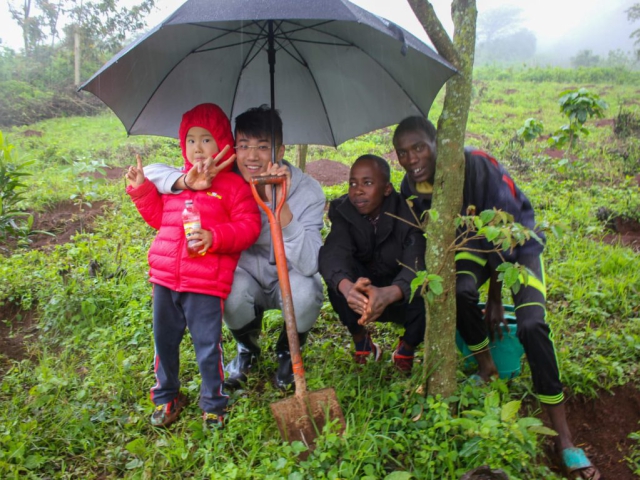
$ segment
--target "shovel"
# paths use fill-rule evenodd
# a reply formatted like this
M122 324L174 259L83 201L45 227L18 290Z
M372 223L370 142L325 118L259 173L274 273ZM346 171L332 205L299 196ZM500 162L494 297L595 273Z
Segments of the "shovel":
M307 391L294 311L285 252L280 221L280 214L286 198L286 176L267 176L253 177L250 182L253 195L258 204L268 215L282 300L282 311L285 322L292 363L295 385L295 396L272 403L270 406L283 439L288 442L301 441L310 449L314 447L315 440L327 422L338 420L341 434L345 428L344 416L333 388L326 388L312 392ZM274 211L261 199L256 189L256 185L277 185L282 184L282 196Z

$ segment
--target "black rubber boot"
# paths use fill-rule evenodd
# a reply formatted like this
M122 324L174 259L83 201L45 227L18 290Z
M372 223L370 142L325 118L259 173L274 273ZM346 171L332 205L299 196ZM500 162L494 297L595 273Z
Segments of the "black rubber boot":
M275 347L277 357L278 365L274 379L275 386L280 389L285 390L294 384L294 378L291 358L286 330L287 329L283 326ZM303 333L298 333L298 337L301 349L307 341L308 332Z
M230 330L237 344L238 355L224 368L228 375L224 383L224 387L230 389L236 389L242 386L247 380L247 375L252 367L256 364L260 354L259 337L261 332L262 322L262 312L257 312L256 318L242 328L237 330Z

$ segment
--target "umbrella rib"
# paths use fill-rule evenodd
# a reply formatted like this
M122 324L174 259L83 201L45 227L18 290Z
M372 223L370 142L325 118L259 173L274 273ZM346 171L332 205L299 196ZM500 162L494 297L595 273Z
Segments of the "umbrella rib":
M300 58L300 61L286 49L287 48L282 47L283 50L293 58L301 63L307 70L312 80L323 108L327 121L334 146L338 145L337 144L332 123L328 114L327 108L324 100L321 94L315 77L303 55L301 53L296 47L294 43L287 36L287 32L281 32L284 36L289 42L291 46L296 52Z
M158 83L155 89L151 93L145 102L144 106L139 111L132 123L130 129L127 129L127 133L129 134L131 129L136 123L140 117L142 113L163 83L170 75L187 57L186 55L181 61L176 63L166 74L162 80ZM213 40L209 39L205 44L218 39L225 35L233 33L235 31L227 29L214 28L212 29L224 31L225 34ZM213 28L208 26L194 23L190 25L207 28ZM192 52L198 52L198 47L194 49L193 48ZM237 90L237 84L236 86L236 92L234 92L234 103ZM255 43L258 39L253 41L255 45ZM254 24L257 22L253 22ZM233 109L233 102L232 107Z
M248 64L252 62L255 57L260 53L264 47L265 40L262 47L256 49L252 56L252 51L256 46L256 45L261 38L265 38L256 35L248 52L247 55L243 61L242 67L239 74L236 78L236 84L234 90L229 116L231 117L234 111L235 103L243 71L244 71ZM264 32L265 24L260 27L261 32Z
M417 103L390 71L386 68L374 57L357 45L342 38L335 34L324 31L311 26L307 28L337 39L346 43L341 45L329 43L330 45L343 46L350 46L358 50L381 68L390 78L394 84L404 92L406 96L425 118L428 115L420 109ZM317 43L315 42L305 42L302 40L296 40L296 42L307 43ZM289 22L295 25L295 22ZM322 44L325 42L316 42Z

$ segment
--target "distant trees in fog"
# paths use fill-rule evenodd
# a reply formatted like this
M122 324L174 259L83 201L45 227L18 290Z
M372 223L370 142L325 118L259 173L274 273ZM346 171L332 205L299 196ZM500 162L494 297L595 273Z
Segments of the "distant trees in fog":
M513 63L525 61L533 58L536 52L537 39L534 33L530 30L522 27L522 8L511 5L507 5L479 13L478 18L475 65L491 63Z

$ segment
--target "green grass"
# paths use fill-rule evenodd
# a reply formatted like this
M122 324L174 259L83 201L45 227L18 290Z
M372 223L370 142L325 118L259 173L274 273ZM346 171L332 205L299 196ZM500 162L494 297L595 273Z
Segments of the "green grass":
M385 350L384 362L358 369L352 364L350 338L326 302L304 354L310 390L334 386L348 425L343 437L328 427L319 438L316 450L304 462L295 459L302 446L282 443L268 405L284 397L269 384L276 364L272 349L281 322L275 311L266 315L263 364L244 390L232 394L233 411L226 432L203 432L196 400L200 382L194 353L187 336L181 348L183 390L194 400L171 431L158 431L147 424L152 408L147 392L153 384L150 286L147 281L146 253L154 232L145 225L119 183L79 182L79 173L130 164L138 151L149 161L180 162L177 142L150 137L128 137L114 116L106 114L97 117L57 119L6 132L21 161L33 160L24 208L41 209L77 195L110 201L110 207L95 224L92 233L81 233L49 253L20 249L0 263L0 300L38 313L38 337L28 343L29 359L13 363L0 384L0 478L172 478L303 479L320 478L457 479L466 471L483 463L505 470L511 478L556 478L540 461L543 438L537 419L515 416L518 402L532 396L528 369L508 385L500 381L479 389L461 383L453 399L425 398L415 393L421 382L419 368L409 380L395 374L388 359L400 332L392 325L376 325L376 335ZM636 381L640 351L640 255L626 248L601 243L605 223L595 217L599 206L627 216L638 215L639 191L631 177L640 173L639 140L614 138L611 128L586 123L592 134L577 146L568 163L548 155L546 142L508 143L527 117L542 119L549 132L564 123L557 104L558 94L569 84L493 81L476 82L467 143L487 149L508 166L518 184L533 201L539 221L566 228L564 236L549 236L545 257L548 279L549 321L553 329L564 381L572 392L595 396L602 390ZM357 156L371 152L382 155L392 152L390 128L345 143L337 149L311 146L308 161L327 158L350 165ZM617 115L618 104L631 105L636 87L595 85L593 89L611 105L607 118ZM226 359L234 355L234 341L224 329ZM628 458L629 467L637 471L640 450L636 446ZM346 192L346 184L325 189L330 199ZM93 260L101 265L99 273L92 277L89 266ZM42 137L24 136L24 130L42 131ZM441 104L438 98L431 117L435 121ZM394 172L394 183L398 186L402 173Z

